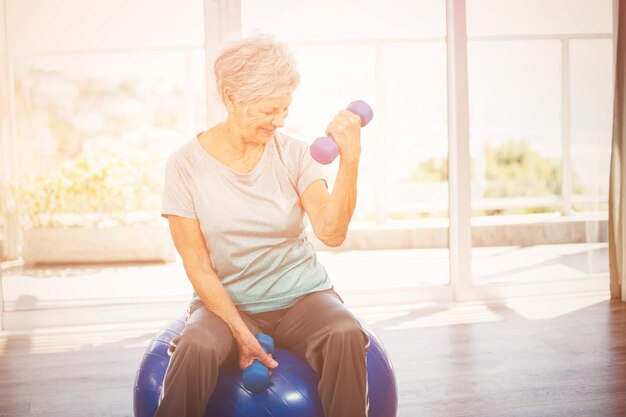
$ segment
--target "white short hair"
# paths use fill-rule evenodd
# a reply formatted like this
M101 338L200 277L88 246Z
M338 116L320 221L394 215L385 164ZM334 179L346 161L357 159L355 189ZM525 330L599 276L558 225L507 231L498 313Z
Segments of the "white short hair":
M292 92L298 85L300 76L292 53L286 44L276 42L272 36L265 34L258 34L230 44L223 48L215 60L214 67L217 91L221 99L225 104L225 95L230 94L237 105L250 103L265 97L275 97Z

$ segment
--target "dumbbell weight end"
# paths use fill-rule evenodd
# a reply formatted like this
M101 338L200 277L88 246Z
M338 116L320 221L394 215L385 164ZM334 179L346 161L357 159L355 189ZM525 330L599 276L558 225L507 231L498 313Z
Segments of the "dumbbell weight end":
M265 390L270 384L270 380L269 369L256 359L252 364L243 370L242 377L243 384L245 388L252 392L259 392ZM260 333L256 336L261 346L262 346L266 353L270 354L274 354L274 343L272 337L266 334Z

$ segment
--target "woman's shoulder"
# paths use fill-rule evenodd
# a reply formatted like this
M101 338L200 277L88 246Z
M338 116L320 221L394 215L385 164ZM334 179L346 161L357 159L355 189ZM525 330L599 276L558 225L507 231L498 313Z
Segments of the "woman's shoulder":
M175 149L171 154L168 159L168 165L174 165L178 167L192 168L195 164L197 159L197 139L195 136L194 138L181 146Z
M276 136L279 143L282 148L287 155L292 156L300 156L308 150L309 145L305 142L290 135L280 131L276 131Z

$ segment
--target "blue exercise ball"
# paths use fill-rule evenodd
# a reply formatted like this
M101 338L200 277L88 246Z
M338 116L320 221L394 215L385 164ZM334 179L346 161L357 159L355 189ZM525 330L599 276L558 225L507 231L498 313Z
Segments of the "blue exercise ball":
M241 377L242 373L236 363L224 364L220 369L217 385L207 407L205 417L284 417L288 416L311 417L324 417L317 390L318 380L317 373L304 361L288 350L277 347L274 355L280 366L273 370L270 387L265 391L253 393L244 388ZM185 316L172 321L162 328L146 349L139 369L136 374L134 389L134 417L153 417L156 412L165 373L170 358L167 352L170 341L181 334L185 324ZM397 412L397 390L393 368L380 341L367 327L363 326L370 339L370 344L367 354L368 390L370 400L369 417L395 417Z

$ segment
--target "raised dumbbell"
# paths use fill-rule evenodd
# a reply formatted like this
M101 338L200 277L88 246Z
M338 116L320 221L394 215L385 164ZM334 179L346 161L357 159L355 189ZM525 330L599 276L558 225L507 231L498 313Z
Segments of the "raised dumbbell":
M322 164L330 164L338 155L338 149L335 142L331 136L323 136L316 139L310 146L310 154L316 161ZM347 110L357 115L361 118L361 126L364 127L373 119L373 110L367 103L361 100L356 100L348 105L346 109Z
M254 362L243 370L242 379L245 388L252 392L259 392L265 390L270 384L270 380L269 369L258 360L254 360ZM267 354L274 354L274 342L272 337L264 333L260 333L255 336L261 346Z

